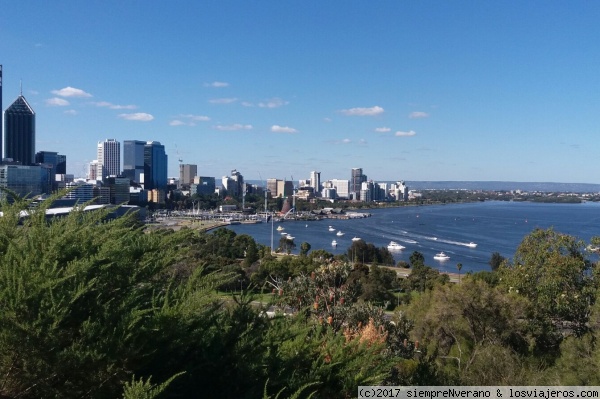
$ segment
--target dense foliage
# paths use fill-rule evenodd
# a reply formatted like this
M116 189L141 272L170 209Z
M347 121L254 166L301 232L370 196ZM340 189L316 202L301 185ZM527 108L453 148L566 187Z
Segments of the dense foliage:
M336 257L322 250L310 251L310 244L302 242L302 256L275 256L248 236L222 229L209 233L189 229L146 231L133 214L114 220L104 211L85 212L78 210L63 218L47 219L45 212L48 202L34 209L25 200L2 204L0 228L0 397L99 398L207 397L222 398L344 398L356 396L357 386L378 384L411 385L459 384L464 385L599 385L600 352L597 254L588 252L583 242L551 230L536 230L524 239L511 260L492 255L492 272L463 275L458 285L425 264L421 253L411 254L409 278L399 279L383 249L358 241L345 256Z

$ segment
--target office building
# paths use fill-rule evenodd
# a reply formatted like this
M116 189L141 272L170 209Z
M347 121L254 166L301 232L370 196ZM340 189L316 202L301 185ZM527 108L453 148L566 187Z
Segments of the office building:
M37 165L27 165L6 164L4 165L0 165L0 187L9 190L22 197L32 197L43 193L42 188L43 177L48 171ZM8 198L10 201L10 195L4 190L0 190L0 199Z
M69 189L65 197L69 199L77 200L75 201L80 204L89 202L95 198L94 191L94 184L89 184L83 181L77 181L75 182L66 183L66 188Z
M314 171L310 171L310 185L313 189L314 193L318 196L321 191L321 172Z
M363 174L362 168L353 168L351 171L351 175L349 191L349 197L351 196L355 200L359 199L359 194L361 190L362 183L367 181L367 176Z
M144 150L146 143L145 141L133 140L125 140L123 143L123 175L133 181L139 183L143 183L144 171Z
M62 175L66 174L66 156L58 154L57 152L47 151L40 151L35 154L35 163L44 166L50 167L49 177L51 182L50 187L50 191L43 191L46 193L56 190L58 187L56 180L56 175Z
M239 197L245 193L245 188L243 175L235 169L231 171L231 179L233 182L233 188L232 186L233 191L229 193L231 195L235 197Z
M273 198L277 197L277 193L278 179L272 178L268 178L266 183L267 185L266 190L271 194L269 195Z
M186 187L194 183L194 180L197 175L197 165L191 164L179 164L179 183L180 187Z
M98 180L97 172L98 170L98 160L94 160L89 163L88 168L87 179L90 180Z
M335 190L337 198L348 199L349 197L349 193L350 181L348 180L336 179L332 179L331 181L331 185Z
M21 95L4 111L4 148L5 158L10 159L15 162L24 165L33 165L35 160L35 113L24 97Z
M144 147L144 189L149 191L155 189L165 191L167 186L168 176L167 169L168 157L165 151L164 145L156 141L147 141ZM154 195L150 198L163 198L159 195Z
M99 180L103 180L110 176L116 176L120 174L120 143L114 139L107 139L107 140L98 142L97 147L97 173L96 178Z
M193 178L193 182L190 186L190 195L198 194L199 195L211 195L215 193L216 185L215 177L197 176Z

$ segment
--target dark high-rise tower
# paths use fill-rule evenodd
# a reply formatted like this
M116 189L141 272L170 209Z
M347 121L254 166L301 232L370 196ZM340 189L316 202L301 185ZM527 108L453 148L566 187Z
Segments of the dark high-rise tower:
M125 140L123 143L123 175L136 182L141 183L144 176L144 150L146 143L145 141L131 140Z
M22 94L4 111L4 144L5 158L12 158L14 162L19 162L23 165L33 165L35 158L35 113Z
M164 145L160 144L160 142L152 141L148 141L144 147L144 189L149 190L156 189L165 190L167 186L167 182L168 178L167 173L167 169L168 157L165 152Z

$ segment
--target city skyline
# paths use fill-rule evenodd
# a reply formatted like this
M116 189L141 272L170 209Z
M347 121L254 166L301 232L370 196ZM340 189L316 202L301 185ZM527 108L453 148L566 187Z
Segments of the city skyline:
M384 1L373 4L367 2L285 3L270 1L253 4L240 1L151 3L144 5L111 1L99 3L5 3L0 21L3 104L12 104L22 91L36 113L36 150L59 152L67 156L67 173L85 177L87 164L96 158L94 144L109 137L122 142L134 138L162 143L168 156L168 176L179 177L179 162L198 165L199 176L224 176L236 168L249 180L308 178L311 171L321 171L320 180L350 179L350 169L360 167L373 181L421 181L432 180L600 183L592 164L598 150L595 139L600 129L600 80L595 73L600 60L600 47L593 45L599 34L600 4L592 2L494 3L425 1L416 3Z

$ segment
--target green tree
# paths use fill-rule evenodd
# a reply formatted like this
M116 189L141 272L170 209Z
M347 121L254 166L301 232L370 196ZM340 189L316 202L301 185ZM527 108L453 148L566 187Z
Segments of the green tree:
M530 302L528 317L530 324L531 333L536 339L536 349L546 353L550 349L557 349L562 336L570 332L578 336L589 330L588 322L592 304L595 302L596 284L592 271L592 264L586 256L584 243L571 236L559 233L551 229L544 230L536 229L521 242L511 264L507 263L499 269L502 287L508 292L512 292L524 297Z
M505 259L499 252L496 252L492 253L491 257L488 263L489 264L492 271L497 271L505 260Z
M307 242L302 242L300 248L300 255L302 256L306 256L310 250L311 249L311 245Z

